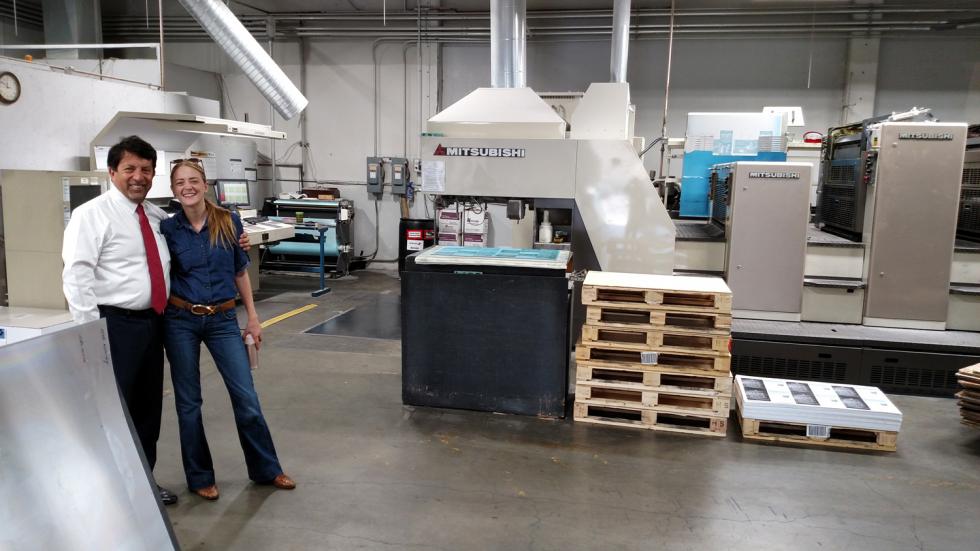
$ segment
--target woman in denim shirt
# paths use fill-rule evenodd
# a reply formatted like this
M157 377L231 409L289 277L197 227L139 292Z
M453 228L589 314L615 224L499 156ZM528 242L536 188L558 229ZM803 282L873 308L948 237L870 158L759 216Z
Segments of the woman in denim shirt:
M200 346L203 341L210 352L229 392L239 437L244 453L250 479L261 484L271 484L280 489L293 489L296 483L284 474L278 460L270 432L259 405L243 337L251 334L258 349L261 342L261 327L253 302L250 281L246 270L249 260L235 238L244 231L239 217L205 199L207 184L203 168L197 159L175 161L171 171L171 188L183 209L159 225L172 256L170 300L165 313L165 346L171 369L178 418L182 457L188 487L199 496L213 501L219 497L212 460L203 425L200 377ZM244 335L240 332L235 309L236 290L242 298L248 317Z

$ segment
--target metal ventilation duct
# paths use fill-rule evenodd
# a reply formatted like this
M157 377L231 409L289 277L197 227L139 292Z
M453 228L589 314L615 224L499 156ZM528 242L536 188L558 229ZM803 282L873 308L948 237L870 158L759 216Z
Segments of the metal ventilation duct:
M179 0L186 10L195 18L211 37L240 68L284 119L289 120L299 114L308 105L308 101L281 69L228 8L218 0Z
M526 88L526 0L491 0L490 13L491 43L491 86L495 88Z
M611 82L625 83L627 74L629 39L631 0L615 0L614 4L610 66L611 76Z

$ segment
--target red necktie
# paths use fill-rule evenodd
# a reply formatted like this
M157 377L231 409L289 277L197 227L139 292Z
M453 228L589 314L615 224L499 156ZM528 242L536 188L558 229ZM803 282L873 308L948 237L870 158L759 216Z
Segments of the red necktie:
M151 287L151 306L158 314L162 314L167 303L166 285L157 244L142 204L136 208L139 219L140 228L146 253L149 271Z

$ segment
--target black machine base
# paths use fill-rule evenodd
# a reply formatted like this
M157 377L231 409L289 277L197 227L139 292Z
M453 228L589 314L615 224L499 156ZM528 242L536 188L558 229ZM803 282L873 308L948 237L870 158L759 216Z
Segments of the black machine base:
M569 356L570 295L564 271L488 266L447 266L417 265L413 254L407 258L406 270L401 273L402 295L402 398L406 405L443 407L559 418L565 415Z
M876 386L889 393L936 396L951 396L959 390L955 374L958 369L980 362L980 333L879 328L839 324L775 322L735 319L733 325L732 371L737 374L793 379L814 380Z

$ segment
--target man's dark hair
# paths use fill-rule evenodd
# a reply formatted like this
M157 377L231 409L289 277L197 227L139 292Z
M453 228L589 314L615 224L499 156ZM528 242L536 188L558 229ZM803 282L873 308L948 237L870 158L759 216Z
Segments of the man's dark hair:
M156 166L157 153L154 147L136 135L123 138L120 142L112 146L109 151L107 157L107 165L114 171L118 170L118 165L125 153L129 153L142 159L149 160Z

